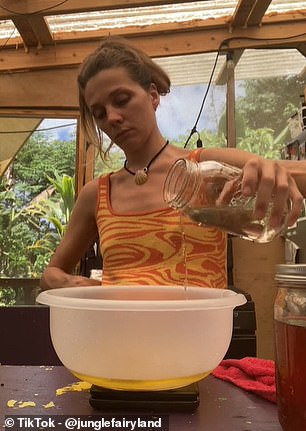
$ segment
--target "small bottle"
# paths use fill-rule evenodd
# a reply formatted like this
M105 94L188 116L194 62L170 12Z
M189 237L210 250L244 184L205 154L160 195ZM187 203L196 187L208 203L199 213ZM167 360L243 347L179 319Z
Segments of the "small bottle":
M181 211L200 224L221 229L239 237L260 243L268 242L285 230L286 226L287 213L285 213L280 227L274 229L270 225L270 220L272 208L271 202L263 219L254 218L254 211L256 196L247 197L242 195L241 188L242 169L227 164L214 161L208 161L198 162L187 159L178 159L170 169L164 184L164 199L170 207Z
M99 269L91 269L90 274L90 279L99 280L97 281L102 281L102 278L103 270Z
M279 420L282 427L283 431L291 431L306 430L306 391L305 387L306 377L306 264L293 264L287 265L277 265L275 280L278 289L274 307L275 343L276 385L276 390Z

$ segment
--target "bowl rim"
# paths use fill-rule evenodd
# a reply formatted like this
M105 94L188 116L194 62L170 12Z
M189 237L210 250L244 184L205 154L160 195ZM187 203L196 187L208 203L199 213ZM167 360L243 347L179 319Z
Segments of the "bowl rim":
M228 308L232 309L247 302L246 298L243 294L237 293L229 289L225 289L202 287L188 287L186 291L184 286L152 286L148 285L140 286L123 285L113 286L83 286L52 289L41 292L36 299L38 303L57 308L64 308L90 310L117 311L125 312L138 311L157 311L161 312L168 311L184 311L214 309L224 309ZM170 292L174 289L178 290L181 294L201 292L210 293L211 298L198 298L166 300L162 299L156 300L138 300L118 299L86 298L79 296L88 289L88 293L100 293L103 288L113 292L143 289L150 291L159 290L163 289L164 292ZM73 295L80 295L74 298Z

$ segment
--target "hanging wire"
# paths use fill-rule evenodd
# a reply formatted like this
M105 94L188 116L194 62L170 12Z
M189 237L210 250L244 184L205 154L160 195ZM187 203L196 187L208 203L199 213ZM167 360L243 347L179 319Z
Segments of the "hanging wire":
M74 122L72 123L68 123L63 125L53 126L47 128L37 129L33 131L34 130L23 130L11 131L13 130L7 131L0 131L0 134L9 134L28 133L37 133L39 132L52 130L56 129L63 128L76 125L78 123Z
M202 113L207 96L211 86L212 81L215 71L220 53L222 47L224 42L222 42L219 47L216 55L214 63L212 69L207 87L202 100L198 115L189 135L184 145L184 148L186 148L192 136L193 136L196 132L198 136L197 143L197 147L200 148L202 147L202 140L201 140L199 132L197 130L197 126Z
M290 39L294 39L298 37L305 36L306 32L298 34L283 38L282 37L276 38L260 38L235 36L230 38L225 39L220 43L215 59L212 69L207 87L202 100L198 115L194 124L186 141L185 140L184 148L186 148L191 138L194 134L198 134L197 144L198 149L203 146L201 138L197 128L198 123L202 113L207 96L211 86L212 80L214 75L218 60L221 50L224 45L230 50L229 44L231 41L238 40L262 41L282 41Z
M0 46L0 51L4 48L13 36L16 30L16 28L14 28L11 33L5 41L3 45Z

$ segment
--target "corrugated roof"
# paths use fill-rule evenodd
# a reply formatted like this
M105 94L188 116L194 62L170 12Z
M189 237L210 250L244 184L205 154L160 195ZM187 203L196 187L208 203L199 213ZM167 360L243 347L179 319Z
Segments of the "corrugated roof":
M236 67L235 72L235 79L238 80L252 79L277 76L296 75L300 74L306 66L306 58L295 49L272 50L274 49L261 49L253 50L249 49L244 51L243 55ZM173 85L183 85L207 83L209 79L216 56L216 53L207 53L203 54L198 54L182 56L157 58L156 60L169 74ZM220 55L215 72L213 82L214 82L222 68L224 63L224 56Z
M145 7L139 7L72 14L53 15L44 17L53 34L92 31L96 30L135 27L139 28L157 24L176 22L181 23L193 20L201 21L214 20L221 17L231 17L236 9L239 2L238 0L209 0ZM305 57L295 49L291 49L245 50L236 67L236 79L242 79L284 75L301 74L306 65ZM174 85L182 85L196 83L204 83L208 81L215 58L215 53L189 55L160 58L156 60L169 72ZM266 15L273 15L280 13L304 10L306 15L306 2L295 0L273 0L267 10ZM12 21L0 21L0 38L7 38L18 35L18 31L14 26ZM217 65L215 77L217 77L224 63L224 56L220 56L220 60Z
M52 31L58 32L67 31L80 31L93 30L101 28L119 28L131 26L144 26L156 24L175 22L182 22L194 20L200 20L213 19L226 16L231 16L238 2L231 0L223 1L212 1L184 3L178 4L136 8L130 8L112 11L94 12L90 13L72 14L64 16L52 16L47 19Z
M237 0L213 1L209 0L204 2L193 2L169 5L163 5L148 7L140 7L103 11L72 14L57 15L46 17L48 23L52 32L81 31L87 31L105 28L120 28L130 26L144 26L154 24L189 21L196 19L202 19L202 20L224 16L231 16L238 2ZM8 37L14 28L13 22L9 20L2 23L0 27L0 39ZM15 35L18 35L17 29Z
M238 0L206 0L208 1L182 3L147 7L138 7L103 11L72 14L55 15L46 17L48 23L52 32L86 31L104 28L108 28L112 29L133 26L144 26L156 24L175 22L182 22L194 20L203 20L214 19L222 17L231 17L235 9L238 4ZM298 0L273 0L266 12L266 15L271 14L297 11L306 9L306 2ZM4 39L10 36L15 27L11 20L1 21L0 30L0 39ZM17 28L13 36L18 36Z

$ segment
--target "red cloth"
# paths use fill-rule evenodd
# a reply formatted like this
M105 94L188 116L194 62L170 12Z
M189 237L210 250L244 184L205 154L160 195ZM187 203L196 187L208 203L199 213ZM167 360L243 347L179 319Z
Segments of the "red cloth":
M215 377L232 383L241 388L254 393L272 402L276 403L275 374L275 366L274 361L250 357L246 357L242 359L229 359L223 360L220 364L212 373Z

